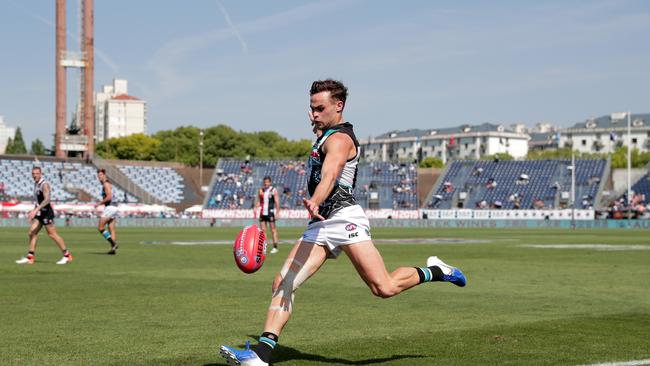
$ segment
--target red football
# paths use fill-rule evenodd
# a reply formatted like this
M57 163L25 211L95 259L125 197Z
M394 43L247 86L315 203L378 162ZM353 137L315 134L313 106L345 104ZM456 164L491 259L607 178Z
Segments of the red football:
M267 243L265 233L259 229L257 225L251 225L242 229L239 233L233 245L233 251L236 263L240 270L246 273L253 273L260 269L265 260Z

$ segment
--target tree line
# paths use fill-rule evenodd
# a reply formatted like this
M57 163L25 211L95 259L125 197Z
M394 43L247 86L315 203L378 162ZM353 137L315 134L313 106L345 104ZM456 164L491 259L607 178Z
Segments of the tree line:
M25 142L23 137L21 128L19 126L16 131L13 139L9 138L6 145L5 154L12 154L19 155L28 153ZM45 147L42 141L38 138L31 142L31 147L29 151L29 155L39 155L37 156L49 155L50 153Z
M152 135L137 134L103 141L96 145L96 154L106 159L172 161L198 167L200 158L200 134L203 130L203 166L215 166L219 158L261 159L270 158L278 159L282 158L303 159L309 154L312 141L305 139L294 141L286 139L273 131L249 132L237 131L226 125L219 125L203 129L192 126L184 126L171 130L160 131ZM613 153L585 153L575 152L577 159L612 158L612 168L627 168L627 146L618 146ZM529 160L571 159L572 149L566 146L565 148L529 151L525 159ZM9 138L5 154L29 154L19 126L13 139ZM641 152L635 147L631 153L631 165L635 168L644 168L650 161L650 152ZM29 155L52 155L54 149L46 149L41 139L35 139L31 144ZM439 158L427 157L418 162L420 167L432 167L441 168L445 165ZM513 160L514 158L505 152L492 156L483 156L481 160L491 160L497 158L501 160Z
M200 158L200 134L203 130L203 166L214 166L220 158L224 157L245 159L286 158L304 159L308 155L311 148L311 141L305 139L294 141L289 140L272 131L250 132L237 131L227 125L218 125L213 127L202 129L192 126L184 126L171 130L160 131L150 136L142 134L136 134L124 137L110 139L96 144L96 154L106 159L141 160L172 161L183 163L192 166L198 166Z

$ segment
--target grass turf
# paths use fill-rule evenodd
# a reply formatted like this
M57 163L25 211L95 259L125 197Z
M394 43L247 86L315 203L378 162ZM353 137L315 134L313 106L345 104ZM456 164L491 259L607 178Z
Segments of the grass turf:
M374 298L344 255L328 263L297 291L294 315L282 334L273 363L284 365L572 365L650 358L650 250L601 251L592 249L553 249L522 247L526 244L602 244L650 246L647 232L626 230L479 230L377 229L372 231L374 239L439 238L481 240L473 243L417 244L377 244L389 270L402 266L422 265L427 256L434 254L463 269L469 279L466 289L440 283L422 285L391 299ZM282 244L280 254L269 256L262 270L250 276L239 272L234 264L231 245L151 245L142 242L229 240L235 237L236 229L118 229L120 247L118 256L105 256L109 246L94 229L59 228L76 260L66 267L53 264L61 255L44 232L41 236L35 266L20 266L13 263L26 251L26 229L0 228L0 243L0 365L225 365L218 355L218 344L240 345L247 339L253 341L262 330L272 280L291 246ZM298 238L301 228L280 230L284 238Z

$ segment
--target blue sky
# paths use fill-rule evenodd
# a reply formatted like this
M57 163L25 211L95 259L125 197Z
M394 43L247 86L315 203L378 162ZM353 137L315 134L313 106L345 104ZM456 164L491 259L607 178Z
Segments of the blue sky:
M350 92L345 117L354 123L361 139L395 129L450 127L465 123L525 123L550 122L562 126L617 111L650 112L650 1L512 1L488 2L333 0L311 1L245 1L229 0L155 1L95 0L96 90L116 77L129 79L130 94L147 100L149 133L191 124L204 127L224 123L245 131L274 130L290 138L311 138L307 112L310 81L331 76L347 83ZM0 1L0 114L10 126L21 126L28 142L37 137L51 145L54 128L54 0ZM68 1L69 49L75 44L77 1Z

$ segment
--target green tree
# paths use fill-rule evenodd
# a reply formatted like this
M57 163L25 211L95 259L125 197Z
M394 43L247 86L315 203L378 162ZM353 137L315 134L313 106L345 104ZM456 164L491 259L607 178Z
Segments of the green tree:
M143 134L134 134L129 136L110 139L99 143L96 148L96 153L104 158L111 159L140 160L153 160L156 152L160 144L159 140Z
M8 138L7 144L5 148L5 154L11 154L11 151L13 151L13 140L12 138Z
M485 155L480 158L480 160L494 160L498 158L499 160L503 161L507 161L514 160L514 157L508 153L495 153L497 154L489 155Z
M6 150L6 154L27 154L27 151L20 126L16 130L14 138L8 146Z
M43 155L47 155L47 153L43 142L39 139L38 138L33 141L32 142L30 150L30 154L33 155L41 156Z
M565 148L542 150L529 151L526 157L527 160L542 160L565 159L571 159L572 153L572 149L569 147L565 147Z
M249 133L235 130L227 125L222 124L204 129L203 162L205 166L215 166L219 158L228 157L243 159L248 157L253 158L296 158L303 159L309 154L311 147L311 142L307 140L290 141L273 131L265 131ZM105 158L169 161L175 161L194 166L199 165L200 147L199 143L201 129L193 126L182 126L172 130L160 131L150 137L133 135L128 137L107 140L97 145L96 150L97 154Z
M422 168L441 168L445 165L441 159L434 157L426 157L420 161L419 167Z

